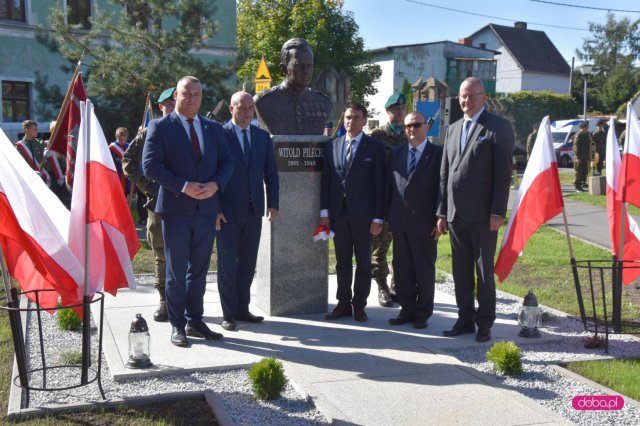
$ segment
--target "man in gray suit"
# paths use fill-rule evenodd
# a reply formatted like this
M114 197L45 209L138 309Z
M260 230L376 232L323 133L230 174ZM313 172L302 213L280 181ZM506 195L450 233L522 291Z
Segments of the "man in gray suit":
M494 257L497 240L497 232L505 218L509 193L514 136L511 124L506 120L485 110L484 105L486 98L482 81L474 76L462 81L458 99L465 116L447 129L441 169L442 202L438 211L438 231L443 234L449 228L451 241L453 274L458 312L458 319L451 329L443 331L443 335L451 337L474 332L477 324L476 342L485 342L491 339L491 328L495 320L495 304ZM474 304L474 291L475 287L474 268L477 278L478 309Z

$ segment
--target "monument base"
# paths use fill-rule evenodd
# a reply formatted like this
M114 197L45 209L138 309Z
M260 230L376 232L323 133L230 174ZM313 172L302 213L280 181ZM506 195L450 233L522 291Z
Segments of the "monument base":
M602 195L606 194L606 176L590 176L589 179L589 191L590 195Z
M280 207L277 220L273 223L264 218L259 251L256 277L257 285L257 306L269 315L280 316L328 312L328 243L324 241L313 242L313 233L319 223L321 170L324 156L324 145L329 138L324 136L288 136L274 135L273 139L278 168L280 188Z

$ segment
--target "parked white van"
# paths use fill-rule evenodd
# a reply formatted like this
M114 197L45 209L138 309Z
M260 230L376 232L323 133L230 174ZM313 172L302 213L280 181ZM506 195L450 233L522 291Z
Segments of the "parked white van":
M579 131L579 124L584 120L580 118L574 118L576 119L562 120L558 120L550 123L550 126L553 139L553 143L557 162L559 167L569 167L573 165L574 155L572 140L573 135ZM588 118L589 125L588 129L591 134L596 130L596 125L600 117Z

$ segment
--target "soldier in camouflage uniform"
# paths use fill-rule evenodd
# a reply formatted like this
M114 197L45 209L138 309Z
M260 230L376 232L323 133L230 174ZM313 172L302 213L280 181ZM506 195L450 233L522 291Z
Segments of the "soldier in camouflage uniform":
M584 192L584 190L587 186L586 181L589 169L589 164L592 157L593 144L593 140L588 130L588 121L584 121L579 125L580 131L573 136L573 147L575 154L574 164L575 174L575 181L574 183L576 192Z
M156 182L149 180L142 172L141 163L146 135L146 127L135 137L124 154L122 162L125 176L137 185L138 189L148 197L145 207L148 211L147 228L147 239L153 249L155 264L155 286L159 293L160 303L154 314L154 320L160 322L168 321L165 292L166 270L166 262L164 252L164 246L161 217L154 211L158 194L159 186ZM170 114L175 109L175 102L173 95L175 88L164 90L158 99L159 107L164 116Z
M387 260L387 255L392 238L388 231L388 226L385 222L382 232L372 238L372 277L378 285L378 299L380 306L387 307L393 307L395 298L395 285L392 274L390 289L387 283L387 277L390 273L389 266ZM373 130L371 137L385 143L387 167L391 150L396 147L406 144L407 141L404 130L404 120L406 113L406 100L404 95L400 93L396 93L389 98L385 105L385 108L389 119L388 123Z
M538 134L539 124L540 123L536 123L532 126L533 130L528 136L526 142L527 161L529 161L533 147L535 143Z
M598 155L598 161L595 167L594 175L599 176L601 175L604 164L606 152L606 132L605 128L606 120L601 118L597 123L597 130L593 134L593 140L595 144L595 150Z

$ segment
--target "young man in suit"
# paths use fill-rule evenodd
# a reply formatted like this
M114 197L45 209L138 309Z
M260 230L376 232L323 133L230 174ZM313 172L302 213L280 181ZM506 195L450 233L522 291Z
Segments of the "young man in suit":
M327 142L321 184L321 200L320 225L331 227L335 234L334 241L337 263L336 267L338 284L337 294L338 304L330 314L326 315L325 319L332 320L353 315L356 321L363 322L367 320L365 309L371 286L371 237L382 232L384 212L385 152L382 143L365 135L362 130L367 121L367 112L363 105L352 103L347 106L344 116L345 135ZM351 289L352 273L352 257L355 252L356 267L353 294Z
M258 323L263 321L264 317L254 315L249 311L250 289L256 266L263 217L265 210L265 185L267 197L267 216L271 222L277 218L279 203L279 180L275 160L274 148L268 133L251 124L255 107L253 98L247 92L237 92L232 96L230 104L231 120L223 126L234 162L234 169L226 189L221 195L221 200L223 211L219 213L216 220L218 259L218 286L223 313L222 327L226 330L236 330L236 320Z
M474 333L477 324L476 342L485 342L491 339L491 328L495 320L495 303L494 259L498 230L505 218L509 193L514 135L511 125L508 121L485 110L484 105L486 98L482 81L475 77L469 77L462 82L458 99L465 116L447 128L441 171L442 202L438 211L438 231L443 234L448 228L451 236L453 274L458 312L458 319L451 329L443 331L443 335L451 337L466 333ZM474 305L474 290L476 286L473 272L477 273L478 309Z
M432 144L427 137L430 126L421 112L411 112L405 118L403 127L409 143L393 149L389 163L387 197L389 229L393 236L393 265L396 287L396 292L401 308L397 317L389 319L391 326L412 322L415 328L422 329L428 326L427 320L433 313L435 285L435 263L437 255L437 241L440 235L436 225L438 205L440 201L440 168L442 156L442 147Z
M223 336L209 329L203 320L203 301L209 264L216 232L215 220L221 209L219 193L226 188L233 170L233 160L221 125L198 114L202 99L202 88L198 78L186 76L179 79L174 96L176 103L174 112L150 123L143 151L143 162L145 175L160 185L155 211L161 216L167 268L165 289L168 315L172 326L171 343L183 347L188 346L187 336L218 340Z

